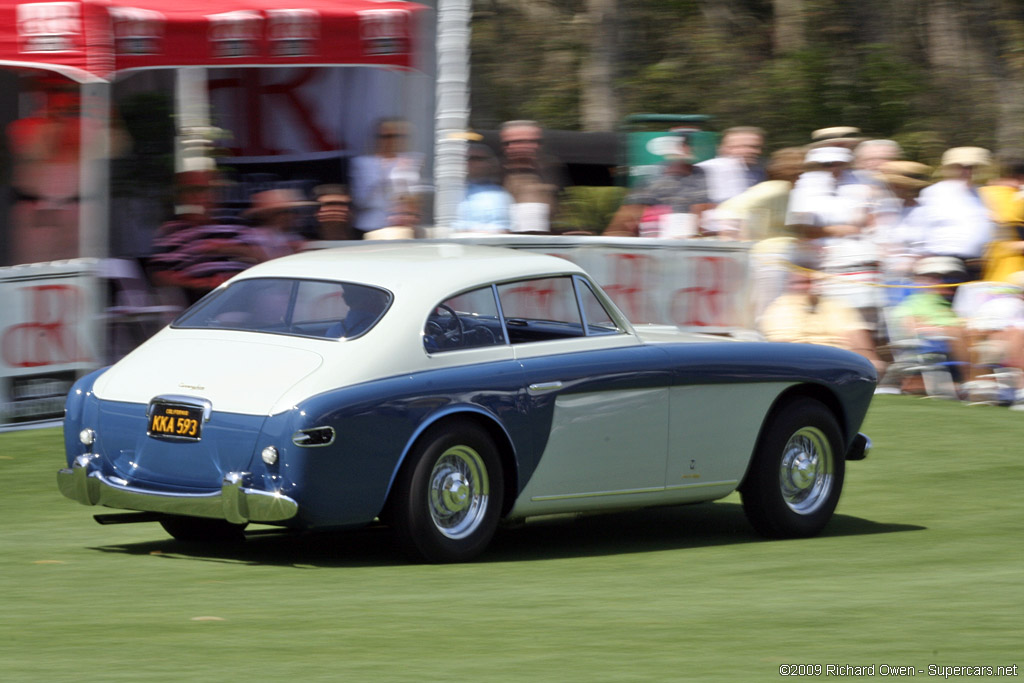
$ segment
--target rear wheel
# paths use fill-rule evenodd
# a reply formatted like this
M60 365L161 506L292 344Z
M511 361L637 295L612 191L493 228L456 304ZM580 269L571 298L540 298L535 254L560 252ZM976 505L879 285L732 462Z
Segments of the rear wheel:
M741 495L745 514L758 532L769 537L807 537L819 533L831 518L839 499L843 483L845 470L841 434L835 416L820 402L806 397L790 402L772 418L761 438L741 490Z
M188 542L222 543L227 542L240 542L244 540L244 530L247 525L230 523L225 520L198 517L178 516L167 516L159 522L167 533L177 540Z
M417 441L395 484L389 518L402 549L413 559L438 563L468 561L483 551L492 538L498 524L503 495L503 475L496 447L484 429L468 421L460 420L443 424L430 429Z

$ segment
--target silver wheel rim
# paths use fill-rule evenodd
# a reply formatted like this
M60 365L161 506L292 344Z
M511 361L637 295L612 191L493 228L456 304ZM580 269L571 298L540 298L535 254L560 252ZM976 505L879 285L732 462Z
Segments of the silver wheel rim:
M446 450L435 463L429 480L429 505L431 518L438 531L450 539L462 539L473 533L483 521L489 503L489 479L485 464L477 451L465 445L457 445Z
M795 512L802 515L812 514L822 507L828 499L833 487L834 480L832 447L824 433L819 429L812 427L804 427L793 434L785 445L780 472L780 482L782 497L788 507Z

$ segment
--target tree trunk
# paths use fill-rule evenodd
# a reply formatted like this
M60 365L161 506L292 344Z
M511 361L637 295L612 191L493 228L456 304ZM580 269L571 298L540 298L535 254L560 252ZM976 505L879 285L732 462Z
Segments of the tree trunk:
M996 88L998 105L995 137L998 151L1005 157L1024 158L1024 18L1016 1L1002 0L998 5L996 16L1000 66Z
M773 48L775 56L785 56L806 47L805 26L805 10L803 0L773 0L774 22Z
M927 57L931 66L938 71L963 71L968 65L969 47L967 35L963 32L964 26L963 17L953 0L931 0L927 4Z
M593 132L609 132L615 130L619 117L614 84L614 66L616 62L617 0L587 0L587 8L584 21L590 36L581 70L581 121L583 130Z

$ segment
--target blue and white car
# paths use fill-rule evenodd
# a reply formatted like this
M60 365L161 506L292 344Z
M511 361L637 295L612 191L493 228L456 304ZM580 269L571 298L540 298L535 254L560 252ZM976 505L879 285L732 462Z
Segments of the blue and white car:
M177 540L240 539L249 522L302 530L356 527L379 520L392 528L400 545L415 559L436 562L466 561L484 550L499 524L544 515L603 511L712 501L739 489L747 516L757 530L772 537L816 535L832 517L842 489L846 461L864 458L869 442L859 431L876 384L875 370L862 356L827 347L737 341L652 326L634 328L585 271L565 259L518 250L460 244L377 243L297 254L248 269L205 298L117 364L81 378L68 395L64 428L67 465L57 476L62 494L81 503L144 513L96 516L101 522L157 520Z

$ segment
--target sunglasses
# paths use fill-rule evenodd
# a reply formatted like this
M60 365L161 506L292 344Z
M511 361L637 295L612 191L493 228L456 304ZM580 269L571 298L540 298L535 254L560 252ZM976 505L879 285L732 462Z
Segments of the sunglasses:
M349 207L352 205L352 201L331 201L321 202L321 207Z
M387 132L385 133L378 133L378 138L386 139L399 138L403 138L408 136L404 133L397 133Z

